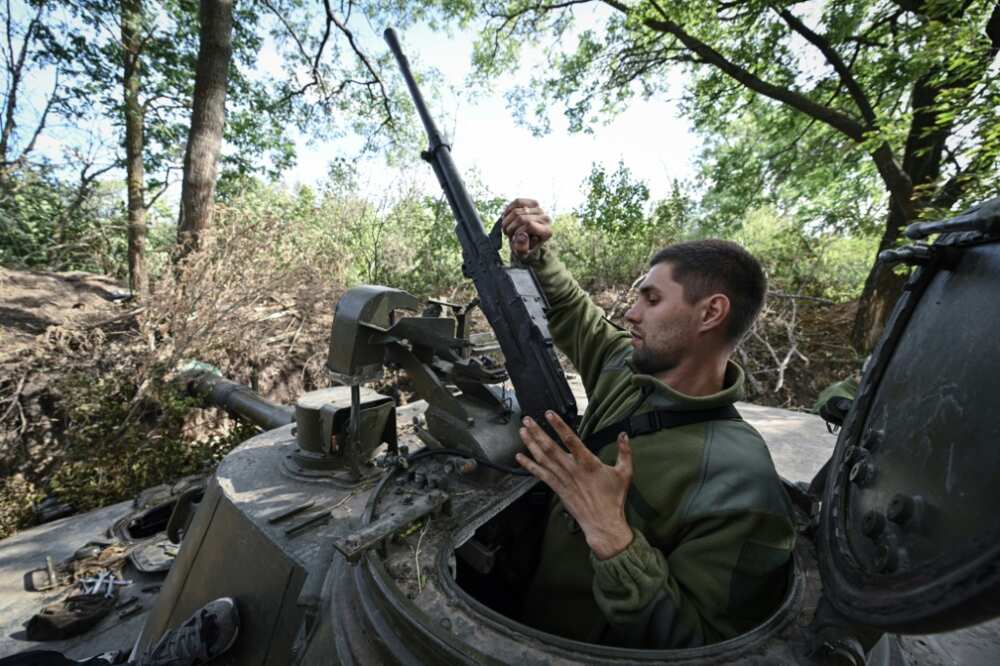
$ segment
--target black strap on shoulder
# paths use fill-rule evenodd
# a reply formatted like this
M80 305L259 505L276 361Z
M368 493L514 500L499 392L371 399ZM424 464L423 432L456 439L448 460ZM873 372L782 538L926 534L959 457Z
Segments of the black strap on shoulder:
M701 410L680 411L672 410L654 410L625 418L599 430L587 437L584 442L588 449L597 455L604 446L617 440L618 434L624 431L631 438L640 436L666 429L717 420L742 420L741 416L732 404L720 407Z

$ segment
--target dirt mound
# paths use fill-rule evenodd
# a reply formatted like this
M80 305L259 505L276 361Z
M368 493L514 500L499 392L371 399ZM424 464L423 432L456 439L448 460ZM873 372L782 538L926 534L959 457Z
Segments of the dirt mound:
M207 472L233 445L253 432L214 410L200 410L171 380L188 361L197 359L217 366L224 374L279 402L328 383L322 368L332 313L333 285L315 275L303 276L238 255L219 265L214 254L211 262L189 265L190 280L180 285L167 275L142 305L124 298L124 289L112 279L85 273L56 273L0 269L0 538L33 522L32 504L47 495L83 511L131 497L144 488L189 474ZM232 265L249 267L259 279L238 276Z
M129 295L127 289L110 278L83 272L65 272L23 271L0 267L0 373L5 364L24 354L49 327L95 323L102 319L120 314L122 301Z

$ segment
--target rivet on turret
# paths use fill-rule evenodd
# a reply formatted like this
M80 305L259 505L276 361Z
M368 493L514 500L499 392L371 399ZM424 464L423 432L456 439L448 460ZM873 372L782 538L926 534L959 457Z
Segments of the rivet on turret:
M862 526L863 533L870 538L874 538L883 532L886 522L885 517L880 513L874 510L866 513L863 519Z
M861 486L875 478L876 472L875 466L871 463L862 461L857 463L852 467L849 475L850 481Z
M923 506L923 498L919 496L910 496L902 494L896 494L891 500L887 508L886 513L887 518L897 524L904 525L918 518Z

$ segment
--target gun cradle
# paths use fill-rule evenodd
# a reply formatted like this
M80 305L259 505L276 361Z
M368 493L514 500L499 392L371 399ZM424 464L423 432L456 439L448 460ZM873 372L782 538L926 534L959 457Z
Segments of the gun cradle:
M451 317L402 315L401 310L419 310L419 300L400 290L368 285L347 290L337 305L327 366L338 378L353 384L381 373L383 367L402 368L413 383L417 395L429 403L425 416L428 436L424 440L432 445L464 451L498 465L514 465L514 454L523 448L517 433L521 409L514 391L502 386L508 377L502 366L487 357L474 358L465 322ZM535 315L544 318L544 313L538 304Z

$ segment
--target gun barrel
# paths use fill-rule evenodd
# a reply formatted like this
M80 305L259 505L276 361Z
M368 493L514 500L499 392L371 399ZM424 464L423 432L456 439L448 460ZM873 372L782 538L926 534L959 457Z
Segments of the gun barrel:
M493 330L504 355L506 368L515 390L521 411L544 424L544 412L548 409L556 410L571 427L577 420L576 404L553 348L553 342L545 317L545 299L531 269L505 267L499 255L500 238L486 234L483 224L451 158L450 147L442 140L413 77L395 32L390 28L383 34L397 61L428 134L431 147L421 155L432 166L446 196L456 221L456 230L463 253L463 273L473 281L480 296L480 307Z
M191 395L197 396L209 404L224 409L228 412L268 430L280 427L294 422L294 410L290 407L270 402L247 387L212 373L194 373L184 378L188 381L188 390Z
M412 73L407 58L403 52L396 32L391 27L384 30L384 37L395 57L419 115L428 134L429 147L422 157L431 164L448 200L456 220L458 233L467 241L463 244L468 252L479 254L488 242L487 234L473 202L467 193L452 159L449 146L444 140L432 118Z
M446 145L431 116L410 68L408 60L403 51L396 32L393 28L387 28L384 32L384 37L397 62L415 105L427 132L430 144L430 152L436 151L438 147Z

